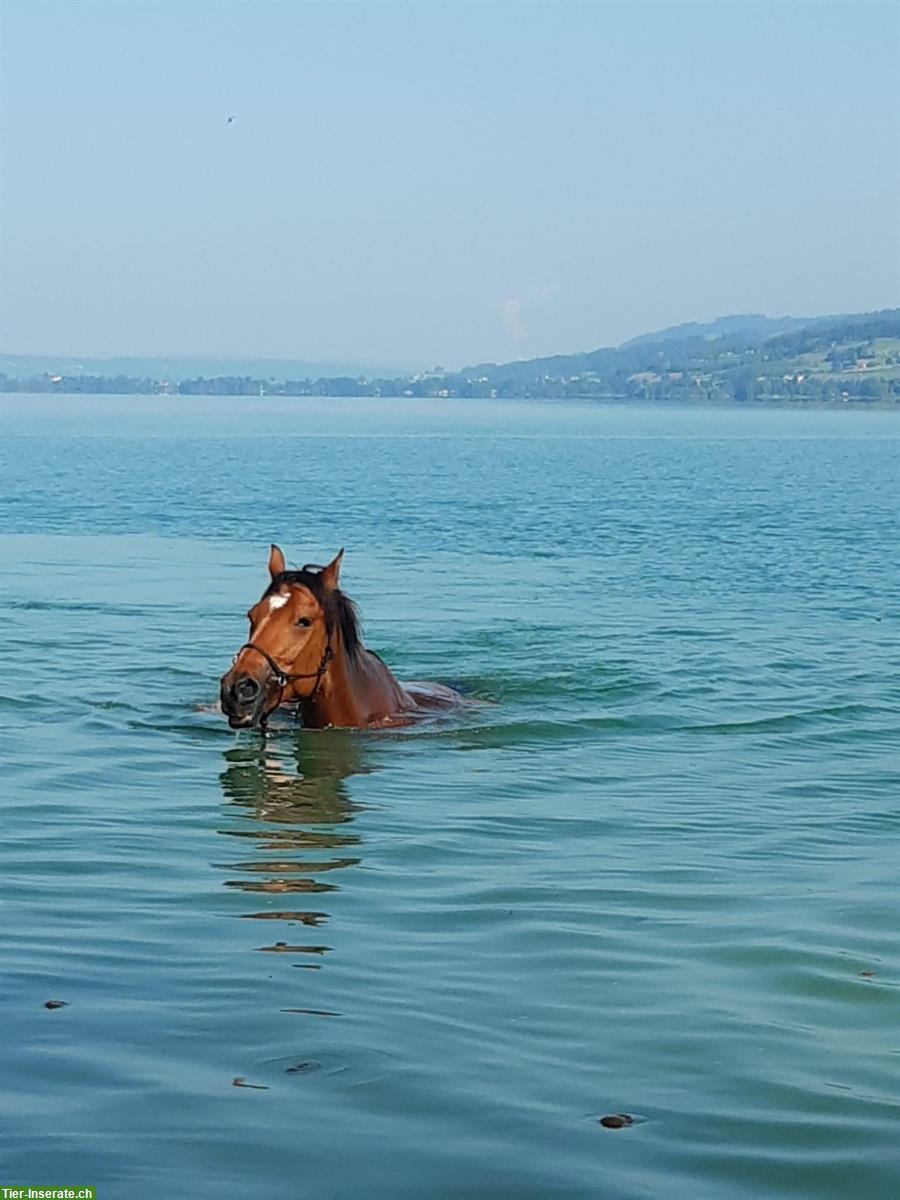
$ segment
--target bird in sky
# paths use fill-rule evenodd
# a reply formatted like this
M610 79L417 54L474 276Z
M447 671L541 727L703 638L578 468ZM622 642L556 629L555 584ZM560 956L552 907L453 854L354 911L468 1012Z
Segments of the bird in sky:
M235 117L233 116L229 116L228 115L226 124L230 125L234 123Z

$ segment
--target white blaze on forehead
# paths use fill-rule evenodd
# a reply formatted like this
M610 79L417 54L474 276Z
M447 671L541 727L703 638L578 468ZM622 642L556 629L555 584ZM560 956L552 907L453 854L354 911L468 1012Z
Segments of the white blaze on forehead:
M272 616L274 612L287 604L290 597L289 593L276 593L268 597L269 611L263 616L254 630L254 636L258 636L260 632Z

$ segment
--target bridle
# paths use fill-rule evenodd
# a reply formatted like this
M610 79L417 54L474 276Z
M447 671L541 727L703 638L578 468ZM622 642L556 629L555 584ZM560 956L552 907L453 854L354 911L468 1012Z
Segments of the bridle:
M331 631L329 630L325 648L317 670L309 673L295 673L285 672L265 650L250 641L242 645L235 656L235 660L243 650L250 649L261 655L267 663L279 688L283 691L288 682L301 679L315 679L312 689L306 696L297 697L302 700L310 700L316 695L326 670L333 657L333 652L331 642Z

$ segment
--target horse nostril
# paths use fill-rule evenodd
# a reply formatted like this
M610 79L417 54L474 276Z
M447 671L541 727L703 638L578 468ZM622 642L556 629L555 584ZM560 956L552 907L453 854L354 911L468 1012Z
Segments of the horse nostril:
M244 703L248 703L254 700L258 694L260 689L259 684L253 679L249 677L244 677L237 682L233 688L234 695L239 702Z

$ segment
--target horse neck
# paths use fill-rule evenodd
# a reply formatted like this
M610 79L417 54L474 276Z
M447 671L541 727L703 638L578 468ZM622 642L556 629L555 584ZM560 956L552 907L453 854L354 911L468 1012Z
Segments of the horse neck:
M332 656L315 695L309 700L300 700L304 723L313 728L321 728L331 725L346 727L364 727L377 720L401 711L408 697L386 666L364 647L360 647L355 662L347 653L339 629L332 632Z

